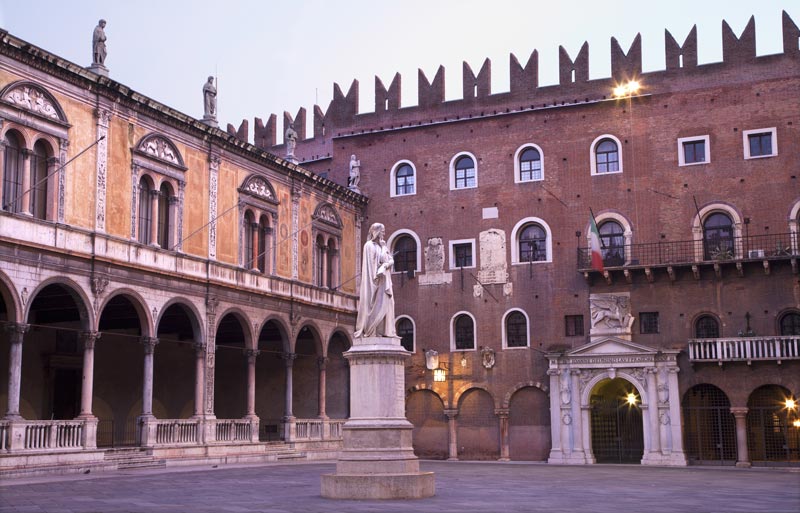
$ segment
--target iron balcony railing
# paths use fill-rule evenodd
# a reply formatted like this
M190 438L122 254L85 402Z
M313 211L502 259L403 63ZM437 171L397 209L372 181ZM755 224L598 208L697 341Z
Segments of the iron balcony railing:
M798 234L793 233L774 234L721 238L709 240L663 241L651 243L633 244L602 248L604 268L646 267L695 264L745 260L776 260L800 256L798 248ZM591 252L589 248L578 248L577 252L578 270L582 272L591 270Z
M698 339L689 340L688 353L690 362L717 362L720 366L724 362L780 361L787 360L795 360L800 359L800 335L773 336L726 338Z

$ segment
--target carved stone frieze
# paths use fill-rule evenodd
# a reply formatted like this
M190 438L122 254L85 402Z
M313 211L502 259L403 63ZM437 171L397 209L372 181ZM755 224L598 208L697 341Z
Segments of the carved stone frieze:
M329 203L321 203L316 209L313 215L313 218L335 227L340 228L342 224L338 214L334 208Z
M172 142L161 136L157 135L152 135L142 139L138 146L138 150L159 159L174 165L183 167L183 161L177 149Z
M3 98L7 102L50 119L61 121L66 121L61 110L47 92L33 84L23 83L12 87L4 93Z
M478 280L484 284L503 284L507 282L508 278L506 254L506 237L504 231L497 229L490 229L479 233L480 263L480 268L478 274Z

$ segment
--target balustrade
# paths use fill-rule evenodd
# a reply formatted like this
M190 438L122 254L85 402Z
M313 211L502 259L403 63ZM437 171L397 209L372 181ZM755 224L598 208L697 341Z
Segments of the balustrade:
M800 359L800 336L772 336L768 337L748 337L732 338L698 339L689 340L689 360L695 362L727 362L744 361L748 362L755 361L776 361Z

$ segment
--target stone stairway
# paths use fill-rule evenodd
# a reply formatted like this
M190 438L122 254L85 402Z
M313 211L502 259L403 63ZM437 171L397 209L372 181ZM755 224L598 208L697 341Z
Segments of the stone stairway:
M145 448L134 447L132 448L118 448L106 450L104 454L104 461L115 464L118 470L143 469L166 468L166 460L162 459L157 459L152 455L152 451Z

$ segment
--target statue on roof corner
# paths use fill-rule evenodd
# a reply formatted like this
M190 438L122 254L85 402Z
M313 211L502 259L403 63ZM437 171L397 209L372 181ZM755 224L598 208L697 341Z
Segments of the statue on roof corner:
M352 154L350 160L349 167L348 188L356 192L360 192L358 186L360 179L360 160L357 160L355 154Z
M294 152L296 147L298 134L294 129L293 122L289 124L284 135L284 140L286 147L286 158L289 160L295 160L295 156Z
M104 29L107 23L105 19L100 19L97 26L94 29L92 42L93 48L93 60L92 65L103 67L105 59L107 55L106 42L107 38L105 34Z
M210 75L203 87L204 103L204 118L216 118L216 102L217 90L214 84L214 77Z

